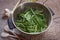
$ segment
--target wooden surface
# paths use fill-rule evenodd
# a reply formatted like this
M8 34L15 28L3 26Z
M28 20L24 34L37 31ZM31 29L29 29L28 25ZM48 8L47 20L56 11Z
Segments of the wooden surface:
M48 32L46 32L42 35L32 36L30 40L60 40L60 0L49 0L44 4L47 6L51 8L55 14L53 17L53 22L51 26L47 31ZM0 35L3 30L5 26L6 24L7 26L7 24L6 20L3 20L2 17L3 11L6 7L7 8L11 10L12 10L14 6L17 2L19 0L0 0ZM0 40L10 40L8 39L12 40L14 39L6 38L1 38L0 36ZM38 2L43 2L39 0L38 0ZM38 37L37 38L37 36L38 36Z

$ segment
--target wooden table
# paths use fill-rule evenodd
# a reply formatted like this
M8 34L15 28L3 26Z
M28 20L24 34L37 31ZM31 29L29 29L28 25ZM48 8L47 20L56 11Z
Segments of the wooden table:
M35 37L32 36L30 40L60 40L60 0L48 0L45 4L46 6L50 7L53 11L56 14L53 16L53 22L50 28L47 30L47 32L44 33L42 36L41 35L38 35L38 37L36 36ZM12 10L15 4L17 3L18 0L0 0L0 35L3 30L6 24L7 25L7 21L2 19L2 14L3 14L3 11L5 8L8 8L8 9ZM14 40L9 38L2 38L0 37L0 40ZM42 2L40 0L38 0L38 2ZM15 40L15 39L14 39Z

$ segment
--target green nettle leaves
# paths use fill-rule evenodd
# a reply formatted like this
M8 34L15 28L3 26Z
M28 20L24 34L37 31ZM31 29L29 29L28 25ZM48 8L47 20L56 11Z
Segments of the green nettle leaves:
M45 12L42 10L36 10L38 9L34 10L31 8L28 9L24 12L17 15L18 18L15 23L16 23L17 27L18 27L22 30L29 33L35 32L39 32L44 31L47 27L46 17L43 13Z

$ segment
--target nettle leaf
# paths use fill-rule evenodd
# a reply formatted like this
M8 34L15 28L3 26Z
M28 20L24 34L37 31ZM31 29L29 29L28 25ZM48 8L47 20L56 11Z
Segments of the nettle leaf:
M47 28L47 24L46 17L44 14L44 11L43 10L31 9L33 8L28 8L26 11L18 15L17 14L18 18L15 23L16 23L17 27L18 27L22 30L29 33L34 32L40 32L46 29Z
M31 15L30 16L30 11L26 12L27 13L23 16L27 19L26 20L30 21Z

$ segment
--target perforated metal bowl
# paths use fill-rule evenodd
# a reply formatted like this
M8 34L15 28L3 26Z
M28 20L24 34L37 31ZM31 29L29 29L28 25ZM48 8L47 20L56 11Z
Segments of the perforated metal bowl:
M23 33L27 34L31 34L31 35L35 34L39 34L44 32L47 31L50 26L52 22L52 14L49 8L42 4L33 2L23 2L25 3L21 3L14 11L12 16L12 20L14 25L17 29ZM44 9L45 14L44 12L45 16L46 14L47 22L47 26L46 30L45 30L41 32L32 33L28 33L23 31L18 27L15 25L15 22L17 18L17 14L24 11L25 9L26 11L26 7L36 8L37 6L38 10L40 8Z

